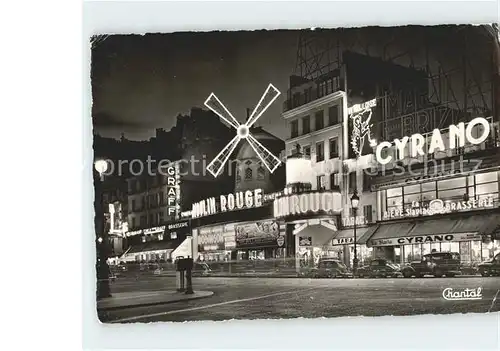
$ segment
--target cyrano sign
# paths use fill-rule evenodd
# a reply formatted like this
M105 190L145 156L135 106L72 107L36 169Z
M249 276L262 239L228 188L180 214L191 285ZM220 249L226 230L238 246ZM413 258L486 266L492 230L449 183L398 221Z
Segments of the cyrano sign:
M473 145L478 145L484 142L488 137L491 130L490 124L485 118L480 117L472 119L467 125L462 122L456 125L450 125L449 128L447 146L439 129L433 130L430 142L427 150L423 150L426 145L426 139L423 135L416 133L410 137L406 136L401 139L395 139L393 143L386 141L379 143L376 148L376 158L379 163L383 165L387 164L393 161L393 157L389 155L383 157L382 152L385 148L390 148L394 145L398 151L399 160L405 159L405 149L409 147L411 157L413 158L427 154L432 154L438 151L452 150L458 147L464 147L467 142ZM473 133L475 126L481 126L477 133Z
M342 209L341 194L337 192L309 192L311 193L294 194L276 199L273 204L274 210L274 217L278 218L297 215L316 214L321 212L332 213L340 213Z

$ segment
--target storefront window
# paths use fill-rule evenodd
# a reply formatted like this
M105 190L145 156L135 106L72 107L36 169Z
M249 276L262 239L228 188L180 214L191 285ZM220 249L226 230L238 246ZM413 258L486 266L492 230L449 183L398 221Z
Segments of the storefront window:
M404 193L406 197L406 194L419 193L420 191L420 184L416 184L416 185L405 186L404 189Z
M496 182L498 181L498 177L497 172L490 172L488 173L483 173L475 175L475 178L476 184L479 184L491 182Z
M461 188L465 187L466 185L465 177L462 177L458 178L443 180L438 181L438 191L443 190Z
M387 198L395 197L398 196L402 196L402 188L400 187L396 187L398 188L387 189L386 194L387 192Z
M471 260L473 263L477 263L482 261L481 256L481 252L482 244L480 240L476 241L472 241L471 244Z
M461 242L459 243L460 255L460 259L462 264L466 264L466 265L471 263L471 252L470 247L471 242L467 241L463 242Z
M495 183L489 183L476 185L476 187L475 191L476 195L490 194L494 193L498 193L498 182L493 182Z
M420 190L423 192L431 192L431 191L435 193L436 187L436 182L434 181L430 182L422 183L421 185L422 189Z

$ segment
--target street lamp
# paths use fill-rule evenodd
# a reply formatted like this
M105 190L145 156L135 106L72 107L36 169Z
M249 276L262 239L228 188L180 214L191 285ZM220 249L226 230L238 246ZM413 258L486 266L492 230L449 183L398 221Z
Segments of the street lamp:
M359 196L357 195L357 191L355 191L351 198L351 206L353 210L354 220L354 249L353 270L353 276L356 276L357 274L358 259L357 256L357 238L356 223L357 213L359 202Z
M111 297L109 282L109 268L107 265L107 259L108 255L107 248L108 243L105 225L104 206L102 183L97 182L95 183L96 201L99 197L99 205L96 209L96 218L97 222L101 217L100 225L96 227L96 234L99 235L97 242L97 261L96 265L97 275L97 299L103 299L101 298ZM100 181L104 181L104 174L108 168L108 163L104 160L97 160L94 164L95 170L99 173Z

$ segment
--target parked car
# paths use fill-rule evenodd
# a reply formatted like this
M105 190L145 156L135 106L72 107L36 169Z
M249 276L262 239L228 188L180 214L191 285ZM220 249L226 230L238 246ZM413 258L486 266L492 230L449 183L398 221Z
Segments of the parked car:
M403 276L400 267L392 262L385 259L373 259L367 264L357 269L357 275L362 278L365 277L375 278L379 277L383 278L390 277L394 277L394 278Z
M478 265L478 269L480 274L485 277L490 276L500 276L500 253L496 255L495 256L492 260L486 261Z
M443 275L450 277L461 274L460 265L460 257L459 253L451 252L436 252L422 256L421 260L412 262L402 268L402 273L405 278L409 278L413 276L418 277L422 277L425 275L432 275L435 277L442 277Z
M318 263L317 267L313 268L310 273L313 278L343 278L352 277L352 273L349 272L347 268L343 263L338 260L334 259L321 259Z

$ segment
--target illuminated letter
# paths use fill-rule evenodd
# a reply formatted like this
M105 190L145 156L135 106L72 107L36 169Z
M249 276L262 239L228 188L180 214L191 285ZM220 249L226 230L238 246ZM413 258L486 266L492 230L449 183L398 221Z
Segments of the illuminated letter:
M488 137L490 133L490 126L487 120L483 118L477 117L479 118L475 118L471 121L469 123L466 128L466 137L468 141L472 144L476 145L480 144L485 141ZM483 127L482 135L478 138L476 140L472 134L472 130L476 124L481 124Z
M167 171L168 175L175 175L175 168L173 167L168 167Z
M307 213L308 209L308 196L307 194L304 194L300 195L300 211L303 213Z
M423 147L425 144L425 138L420 134L413 134L411 137L411 157L417 157L417 153L420 156L426 155L423 149Z
M247 208L251 208L253 205L253 201L252 192L247 190L245 193L245 204Z
M227 201L228 207L229 210L233 210L235 205L235 201L234 196L233 194L229 194L227 197Z
M316 212L318 212L320 209L320 193L314 193L316 194L312 194L311 199L310 207L311 211Z
M454 149L457 147L456 145L457 137L459 141L458 143L458 147L464 147L465 143L465 126L463 122L462 122L457 125L450 125L449 130L449 137L450 149Z
M389 156L384 159L381 155L381 152L383 148L389 148L392 146L390 142L385 141L377 145L376 152L376 158L379 163L383 165L387 164L387 163L391 162L392 158L392 156Z
M404 153L406 145L407 145L409 138L410 137L406 136L400 141L399 139L395 139L394 142L399 154L399 160L403 160L404 158L405 153Z
M321 206L322 208L325 212L329 212L334 210L333 205L333 198L334 198L331 193L323 193L322 196Z
M242 209L244 205L244 196L243 192L240 192L235 195L236 199L236 206L238 209Z
M262 206L262 189L258 189L254 190L254 205L257 207Z
M298 196L294 195L293 194L290 198L290 207L289 212L292 214L300 214L299 200Z
M225 196L221 195L220 198L220 204L221 212L223 212L227 211L227 201Z
M439 129L434 129L432 134L431 141L429 145L428 152L430 154L434 153L436 148L440 148L440 151L445 151L445 148L441 133Z

